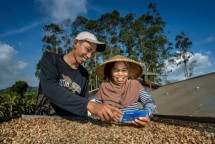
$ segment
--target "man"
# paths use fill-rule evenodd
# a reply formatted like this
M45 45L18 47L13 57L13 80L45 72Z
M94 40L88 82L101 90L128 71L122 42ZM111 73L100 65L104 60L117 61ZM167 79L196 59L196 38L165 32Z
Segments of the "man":
M96 37L92 33L86 32L82 32L77 35L74 41L73 49L67 54L63 55L59 55L51 53L46 52L43 56L41 62L40 80L39 89L38 102L37 100L36 113L38 115L48 115L71 116L79 116L79 117L87 115L87 110L91 113L98 116L102 121L108 120L112 120L118 117L122 116L122 112L115 108L104 104L100 104L92 102L87 99L88 95L88 72L81 64L93 57L96 51L101 52L105 50L106 44L98 41Z

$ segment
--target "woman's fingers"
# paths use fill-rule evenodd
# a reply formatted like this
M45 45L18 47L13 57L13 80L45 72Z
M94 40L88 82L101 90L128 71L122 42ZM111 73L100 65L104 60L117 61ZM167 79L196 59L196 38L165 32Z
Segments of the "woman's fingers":
M137 126L146 126L147 124L150 120L148 116L144 117L138 117L140 118L133 120L135 121L132 121L133 124Z

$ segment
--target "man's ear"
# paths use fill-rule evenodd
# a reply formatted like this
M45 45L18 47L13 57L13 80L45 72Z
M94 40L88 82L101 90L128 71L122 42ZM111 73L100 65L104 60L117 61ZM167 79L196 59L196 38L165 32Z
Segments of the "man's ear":
M76 38L73 43L73 47L76 48L77 43L78 45L78 40Z
M74 41L74 44L77 44L78 42L78 40L76 38Z

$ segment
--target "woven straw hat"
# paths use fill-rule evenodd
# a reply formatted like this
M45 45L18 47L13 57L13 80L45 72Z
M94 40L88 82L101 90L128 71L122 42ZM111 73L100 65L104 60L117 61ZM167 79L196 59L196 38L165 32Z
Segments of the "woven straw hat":
M104 79L104 70L107 63L115 62L119 62L121 61L125 62L129 62L129 67L130 69L129 74L129 78L131 78L135 79L141 75L143 71L143 65L140 63L136 61L125 57L120 55L117 55L111 58L112 59L107 60L101 64L97 67L96 72L97 76L101 79Z

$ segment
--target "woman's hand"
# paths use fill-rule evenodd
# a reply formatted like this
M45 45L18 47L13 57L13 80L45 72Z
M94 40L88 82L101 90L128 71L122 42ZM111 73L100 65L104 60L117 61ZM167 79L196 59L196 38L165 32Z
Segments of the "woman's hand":
M146 126L147 124L150 120L149 116L148 115L144 117L138 117L140 118L136 119L133 121L131 123L137 126Z

